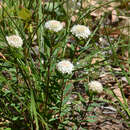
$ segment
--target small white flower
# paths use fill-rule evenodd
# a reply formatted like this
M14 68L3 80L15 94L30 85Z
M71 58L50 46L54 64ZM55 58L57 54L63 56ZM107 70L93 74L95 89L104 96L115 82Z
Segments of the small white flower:
M71 74L74 69L74 68L73 64L69 61L68 60L64 60L60 62L57 64L57 70L63 73L64 75L66 73Z
M6 40L7 40L9 45L17 48L22 47L23 43L23 40L21 39L22 38L16 35L12 35L10 36L6 36Z
M83 25L74 25L71 30L72 34L79 38L83 38L84 39L88 38L88 37L91 33L88 27Z
M61 22L54 20L50 20L45 23L45 28L46 28L52 31L56 32L60 31L63 27L63 24Z
M92 81L87 85L89 86L89 90L93 91L94 92L101 93L103 91L103 87L101 83L97 81Z

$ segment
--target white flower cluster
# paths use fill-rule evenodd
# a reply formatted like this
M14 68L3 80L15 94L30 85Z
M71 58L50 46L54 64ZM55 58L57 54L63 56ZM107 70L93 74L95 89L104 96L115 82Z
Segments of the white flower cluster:
M89 90L94 92L101 93L103 91L103 87L101 83L97 81L92 81L87 85L89 86Z
M69 73L67 74L71 74L74 69L74 68L73 64L69 61L68 60L64 60L60 62L57 64L57 70L64 74Z
M77 38L81 38L85 39L88 38L88 37L91 33L88 27L83 25L74 25L71 30L71 33L77 37Z
M22 38L16 35L12 35L10 36L6 36L6 40L7 40L9 45L13 47L20 48L18 47L22 47L23 43L23 40L21 39Z
M45 28L49 29L50 30L56 32L60 31L63 27L63 24L60 22L56 20L50 20L45 23Z

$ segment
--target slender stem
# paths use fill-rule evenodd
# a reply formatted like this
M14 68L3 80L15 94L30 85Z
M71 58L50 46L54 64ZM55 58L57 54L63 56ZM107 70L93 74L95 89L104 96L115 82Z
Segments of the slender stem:
M47 110L48 96L49 91L48 93L49 89L49 85L50 79L50 72L51 60L52 52L52 48L50 48L50 56L48 60L48 70L47 74L48 73L47 77L47 81L46 85L47 83L46 89L46 93L45 106L45 112Z
M53 0L53 10L52 8L53 12L52 10L53 14L53 19L55 16L55 12L54 11L55 5L55 1Z
M62 83L61 94L60 106L59 113L59 117L60 119L60 115L62 110L62 105L63 99L64 93L63 95L64 89L64 79L62 79Z
M47 83L47 84L46 88L47 86L46 91L46 96L45 107L45 111L47 107L48 98L48 94L49 82L50 78L49 80L50 74L50 65L49 63L48 70Z

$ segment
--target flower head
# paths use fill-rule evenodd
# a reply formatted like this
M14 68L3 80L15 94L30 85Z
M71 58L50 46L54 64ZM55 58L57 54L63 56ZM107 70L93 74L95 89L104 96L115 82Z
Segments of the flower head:
M88 38L88 37L91 33L88 27L83 25L74 25L71 30L72 34L79 38L83 38L84 39Z
M63 73L64 75L66 73L71 74L74 68L73 64L69 61L68 60L64 60L60 62L57 64L57 70Z
M45 23L45 28L49 29L50 30L56 32L60 31L63 27L63 24L58 21L54 20L50 20Z
M22 47L23 43L23 40L21 39L22 38L16 35L12 35L10 36L6 36L6 40L7 40L9 45L17 48Z
M103 91L103 87L101 83L97 81L92 81L87 85L89 86L89 90L94 92L101 93Z

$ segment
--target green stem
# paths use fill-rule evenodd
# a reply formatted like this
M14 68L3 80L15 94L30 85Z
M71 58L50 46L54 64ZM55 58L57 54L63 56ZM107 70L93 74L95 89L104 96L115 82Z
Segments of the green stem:
M47 109L48 97L48 93L49 83L50 77L49 79L50 75L50 65L49 63L48 70L47 83L47 84L46 88L47 86L46 91L46 96L45 107L45 111Z
M62 84L61 88L62 86L61 90L61 94L60 105L59 114L59 118L60 120L60 116L62 109L62 105L63 99L64 93L63 95L65 85L64 87L64 79L62 79Z
M45 106L45 113L47 109L48 100L48 96L49 92L47 91L49 91L49 87L50 77L50 71L51 61L52 51L52 47L50 50L50 56L48 60L48 65L49 63L48 67L48 71L47 74L48 72L47 77L47 81L46 85L47 83L46 89L46 93Z

